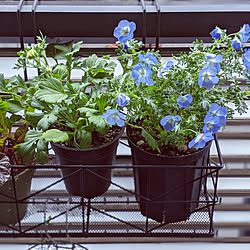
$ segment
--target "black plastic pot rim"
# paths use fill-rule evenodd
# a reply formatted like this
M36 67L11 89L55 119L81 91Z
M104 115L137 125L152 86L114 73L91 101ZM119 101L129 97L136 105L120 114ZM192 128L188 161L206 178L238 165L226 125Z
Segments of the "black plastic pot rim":
M120 133L114 138L115 139L107 143L96 147L92 147L85 149L79 149L65 146L58 143L52 143L51 141L51 144L53 144L60 148L65 149L71 151L79 151L84 152L97 150L103 148L104 148L110 145L119 139L123 133L125 128L125 126L124 126L120 128L122 129L121 130Z
M144 150L140 148L136 145L132 141L129 137L128 133L127 136L129 140L129 144L130 143L139 150L140 150L152 156L156 156L160 158L178 159L184 158L190 155L193 155L194 156L204 150L208 147L210 147L210 145L214 139L208 143L205 147L191 154L176 156L166 156L158 154L153 154Z

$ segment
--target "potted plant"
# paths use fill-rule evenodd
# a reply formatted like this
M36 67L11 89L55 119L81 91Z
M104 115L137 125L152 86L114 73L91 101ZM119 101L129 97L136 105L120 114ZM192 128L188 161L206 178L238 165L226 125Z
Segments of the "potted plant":
M25 106L22 100L23 96L18 91L18 87L25 84L20 76L15 76L6 81L1 73L0 78L0 89L1 93L0 104L0 175L0 202L1 200L0 209L0 223L6 225L13 225L22 220L26 213L27 209L27 204L25 198L29 196L30 192L31 182L34 170L30 168L11 168L11 165L23 165L23 160L17 153L17 145L23 142L28 129L25 123L21 111L25 111ZM18 126L13 130L14 125Z
M26 93L27 101L33 112L27 112L25 118L33 128L27 132L24 143L20 144L19 152L27 163L34 158L36 162L43 163L47 162L48 144L50 142L60 164L65 165L110 165L115 158L118 142L123 132L124 122L124 115L118 111L121 98L116 90L115 86L120 83L120 79L114 77L115 63L105 59L100 59L94 54L86 58L82 58L77 54L80 50L82 42L75 43L71 42L61 44L57 43L46 45L46 38L41 36L37 44L19 52L19 58L16 67L36 68L39 72L38 76L28 83L29 87ZM62 169L62 173L66 187L69 193L87 198L92 198L102 194L110 187L111 173L111 168L94 168L88 169L68 167ZM80 81L72 81L72 71L78 71L82 76ZM49 62L48 56L54 58L54 63Z
M135 169L135 184L136 192L142 214L159 222L173 222L186 220L195 209L199 200L199 188L202 181L193 181L202 175L200 169L180 167L185 165L196 166L207 166L209 161L209 150L215 134L224 127L228 118L232 118L235 112L242 114L248 109L245 100L249 92L241 89L243 76L247 82L250 77L250 51L244 47L250 36L250 27L247 23L237 33L227 35L226 30L216 27L211 33L211 44L207 45L197 39L188 53L181 53L173 57L173 61L164 61L161 57L159 51L145 49L142 43L132 38L136 24L123 19L114 30L114 35L117 39L117 51L118 59L122 65L124 82L120 91L130 98L130 102L127 103L126 128L129 143L132 151L133 163L145 165L163 165L162 167L142 168ZM167 165L180 165L174 168Z

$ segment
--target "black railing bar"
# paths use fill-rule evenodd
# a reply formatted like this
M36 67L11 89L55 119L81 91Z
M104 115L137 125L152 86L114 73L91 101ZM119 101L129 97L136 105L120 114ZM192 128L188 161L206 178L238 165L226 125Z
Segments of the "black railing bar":
M221 166L225 166L224 165L221 152L218 141L217 134L214 134L215 141L214 139L216 147L218 153L219 161Z
M15 168L22 168L47 169L45 168L49 169L78 168L90 168L88 169L95 168L156 168L154 167L161 168L166 168L164 167L171 168L181 168L200 169L213 169L218 170L224 167L219 165L217 166L204 166L184 165L146 165L126 164L117 164L103 165L97 164L99 165L67 165L61 164L63 165L55 164L45 164L43 165L13 165L10 167Z
M26 230L23 231L23 233L27 233L26 232L34 229L41 226L42 225L43 225L50 222L51 221L63 215L67 212L69 211L69 212L81 206L81 204L78 204L78 205L71 208L66 211L59 213L61 214L56 215L53 217L51 217L45 221L41 223L35 225L31 227L26 229Z
M33 193L32 193L26 197L21 200L22 201L26 199L32 198L33 197L40 193L41 193L46 190L60 182L63 181L63 180L68 178L74 174L81 171L81 169L77 169L77 170L73 172L65 177L61 178L57 181L56 181L45 187L41 189L40 190Z
M19 36L20 40L21 50L24 50L24 41L23 37L22 24L21 11L23 4L25 0L20 0L16 10L17 16L18 28ZM24 69L24 78L26 82L28 79L26 66Z
M159 43L160 33L161 17L161 12L160 5L158 0L155 0L153 1L157 11L157 15L156 28L156 49L159 49Z
M33 34L34 42L36 45L37 41L37 36L36 38L37 34L36 18L36 11L37 5L39 0L34 0L34 2L32 6L32 11L33 27Z
M130 227L135 228L143 232L144 232L146 231L142 228L138 227L137 226L130 223L122 220L112 215L110 215L110 214L100 210L91 206L91 209L98 212L111 218L117 220L117 221L129 226L132 226Z
M146 21L146 8L144 0L139 0L140 4L141 2L142 12L142 41L145 45L146 41L146 24L147 26Z

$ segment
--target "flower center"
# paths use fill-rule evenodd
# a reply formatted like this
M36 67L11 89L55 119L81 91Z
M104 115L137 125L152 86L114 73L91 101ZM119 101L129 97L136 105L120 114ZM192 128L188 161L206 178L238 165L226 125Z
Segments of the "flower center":
M139 73L141 77L145 77L146 75L146 70L142 68L139 70Z
M116 113L114 113L110 115L111 118L116 120L119 119L119 115Z
M183 104L186 100L186 97L184 95L181 99L181 101Z
M204 72L203 79L203 80L207 82L208 81L210 81L210 75L207 71L205 74Z
M127 26L123 28L121 32L122 36L124 37L129 35L130 31L130 27L128 26Z

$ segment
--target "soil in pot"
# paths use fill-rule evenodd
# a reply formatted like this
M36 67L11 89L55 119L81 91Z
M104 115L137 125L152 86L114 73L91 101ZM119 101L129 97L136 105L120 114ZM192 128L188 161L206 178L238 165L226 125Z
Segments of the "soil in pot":
M194 152L190 152L185 155L173 156L173 150L171 147L169 154L165 148L165 155L158 155L140 148L136 143L138 139L143 141L143 137L138 137L139 131L135 131L130 126L127 130L128 138L132 154L133 164L140 165L163 165L162 167L138 168L135 169L134 173L136 197L140 205L140 209L142 214L160 223L169 223L187 220L191 214L197 208L200 195L200 190L203 179L199 179L202 175L202 170L187 166L207 166L208 162L209 152L211 145L211 141L204 149ZM194 181L194 179L198 179L198 181Z
M116 152L120 137L121 137L125 128L114 127L109 135L106 135L106 139L102 138L96 134L94 139L95 145L100 144L100 141L107 142L102 145L96 146L94 146L88 149L83 149L81 150L59 144L53 143L52 146L57 158L57 161L62 165L111 165L114 161L116 156ZM107 191L110 185L111 181L111 168L104 168L106 167L98 168L93 167L89 169L81 168L74 168L71 167L67 168L62 168L62 174L67 191L72 194L86 198L93 198L97 196L101 195Z

